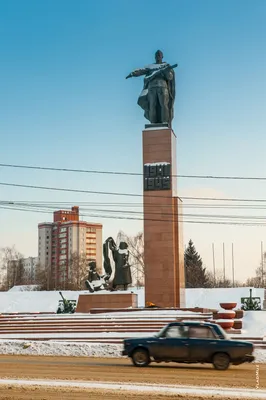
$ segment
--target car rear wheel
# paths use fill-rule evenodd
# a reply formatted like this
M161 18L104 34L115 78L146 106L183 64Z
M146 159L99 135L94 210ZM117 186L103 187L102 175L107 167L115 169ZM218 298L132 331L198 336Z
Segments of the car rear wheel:
M230 357L225 353L216 353L213 358L212 362L215 369L220 370L225 370L229 368L230 362Z
M137 349L133 352L132 357L133 364L138 367L145 367L149 365L150 363L150 359L148 351L140 348L141 349Z

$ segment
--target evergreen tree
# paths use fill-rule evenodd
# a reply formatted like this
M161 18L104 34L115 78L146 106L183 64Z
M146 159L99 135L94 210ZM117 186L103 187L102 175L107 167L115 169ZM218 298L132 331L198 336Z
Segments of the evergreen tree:
M206 272L206 268L203 268L202 260L200 256L196 250L194 244L192 240L190 240L187 247L185 251L185 255L184 259L185 265L185 270L186 288L197 288L206 287L208 283L208 280Z

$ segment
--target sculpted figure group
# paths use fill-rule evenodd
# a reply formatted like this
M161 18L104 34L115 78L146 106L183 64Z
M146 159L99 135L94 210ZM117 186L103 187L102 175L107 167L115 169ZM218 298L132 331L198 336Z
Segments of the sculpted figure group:
M109 237L103 244L104 267L105 275L99 275L95 261L89 262L89 270L88 279L85 283L88 290L92 293L96 291L103 290L108 290L112 291L117 290L118 287L122 287L125 291L132 282L131 272L129 262L129 252L127 243L121 241L118 248L113 238ZM111 281L112 272L113 273L110 259L109 254L110 250L115 265L114 276Z

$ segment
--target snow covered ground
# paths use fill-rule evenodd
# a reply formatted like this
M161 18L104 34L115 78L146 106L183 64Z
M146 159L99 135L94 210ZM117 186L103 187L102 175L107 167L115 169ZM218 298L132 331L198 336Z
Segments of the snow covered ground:
M5 292L0 292L0 313L24 313L45 312L49 312L53 313L57 311L58 303L61 298L58 291L22 291L11 291ZM69 300L75 300L77 301L80 294L89 294L89 291L62 291L64 297ZM144 290L142 289L133 288L127 291L132 292L138 294L138 306L143 308L144 304ZM113 294L108 291L100 291L102 292L92 294L96 296L104 293L111 296ZM123 294L125 292L121 291L115 294L119 293Z
M249 336L264 337L266 338L266 311L247 311L244 313L242 334L249 337Z
M46 292L36 291L12 290L8 292L0 292L0 313L25 312L56 312L58 304L58 302L61 298L58 291L50 291ZM239 309L241 305L240 298L249 296L249 287L238 288L192 289L186 289L186 307L199 307L220 309L219 302L236 302ZM138 293L138 307L145 307L144 289L130 288L130 292ZM80 294L90 293L87 291L63 291L63 295L70 300L77 300ZM261 297L261 303L263 303L264 293L264 289L253 288L252 293L253 297ZM111 293L102 291L103 292L92 294L95 296L104 293L111 295Z
M17 334L14 338L19 339L15 341L8 340L9 334L1 335L0 346L0 354L36 354L63 355L107 356L116 357L120 355L121 349L118 344L100 344L99 342L95 348L95 344L78 342L54 342L30 341L35 337L30 333L22 335ZM11 313L18 312L22 313L39 312L48 312L55 313L60 299L59 293L55 291L46 292L28 291L0 292L0 313ZM202 307L220 309L219 302L236 302L240 309L240 298L249 296L249 288L230 288L228 289L186 289L186 307ZM250 311L245 313L243 321L243 327L242 334L236 336L255 337L266 337L266 311ZM112 313L112 318L124 320L137 320L138 318L150 320L157 318L162 321L167 319L190 314L190 312L186 312L171 310L144 310L142 311L126 313L120 312L116 313ZM138 332L125 334L125 332L96 333L98 338L116 338L138 336L147 336L149 333ZM101 314L88 315L90 314L75 314L68 317L73 321L77 318L101 319L108 316ZM77 300L80 294L89 293L86 291L76 292L70 291L62 292L67 299ZM131 290L138 294L138 303L139 307L144 307L144 290L135 288ZM258 362L266 362L266 350L262 350L256 349L256 355ZM80 340L90 337L95 337L95 333L78 333L76 332L74 336ZM58 334L54 333L53 337L55 341L57 336L63 337L63 340L71 339L74 333L70 333ZM263 301L264 289L253 289L253 296L259 296ZM19 340L22 337L28 337L30 345L27 347L24 341ZM66 318L66 315L51 315L51 318ZM39 338L46 339L46 333L38 334ZM39 315L40 319L49 317ZM93 295L97 296L97 292Z
M241 297L249 297L249 287L240 287L238 288L219 288L207 289L203 288L191 289L186 289L186 307L199 307L219 309L220 308L219 303L226 302L233 302L237 303L237 308L241 308ZM252 297L261 297L261 305L263 304L264 294L264 289L258 288L252 288Z

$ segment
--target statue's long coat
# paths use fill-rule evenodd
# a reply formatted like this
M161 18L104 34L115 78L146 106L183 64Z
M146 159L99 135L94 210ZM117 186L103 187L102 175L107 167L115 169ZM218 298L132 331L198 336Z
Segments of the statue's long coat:
M115 274L114 278L113 283L114 286L123 285L128 285L132 283L132 280L130 267L128 263L128 252L119 252L119 250L112 250L112 253L115 264Z
M144 80L144 86L142 91L138 99L138 104L144 111L144 115L147 120L150 120L149 115L148 91L149 89L148 79L149 77L147 75L147 79ZM168 88L169 94L169 113L170 121L172 121L174 116L174 112L175 90L175 73L173 69L170 69L173 75L173 79L167 81ZM153 67L155 71L156 64L151 65L153 66ZM169 64L165 63L164 63L166 67Z

